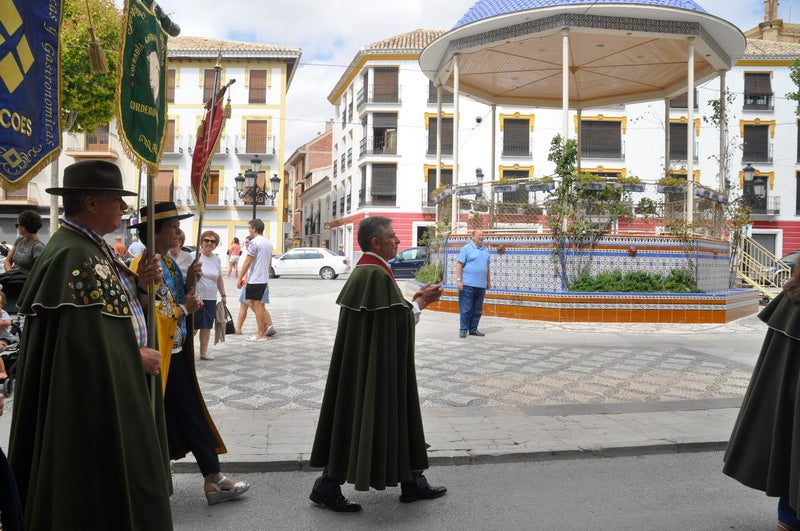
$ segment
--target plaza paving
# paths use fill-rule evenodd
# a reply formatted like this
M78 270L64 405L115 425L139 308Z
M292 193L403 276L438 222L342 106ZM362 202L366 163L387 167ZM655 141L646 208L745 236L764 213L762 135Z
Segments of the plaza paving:
M480 325L487 337L458 338L457 314L424 311L417 329L416 365L420 397L431 459L434 463L482 462L497 459L546 459L570 455L674 451L722 447L729 434L766 329L754 316L724 325L550 323L486 317ZM338 314L335 299L345 279L281 278L270 281L272 302L269 306L278 334L264 343L246 340L256 327L251 314L241 335L227 336L226 341L210 348L216 360L197 362L199 379L207 403L230 450L223 458L228 469L251 471L301 468L307 463L326 377ZM238 311L234 278L226 281L234 318ZM0 436L7 441L8 419L0 424ZM190 459L176 468L194 469Z

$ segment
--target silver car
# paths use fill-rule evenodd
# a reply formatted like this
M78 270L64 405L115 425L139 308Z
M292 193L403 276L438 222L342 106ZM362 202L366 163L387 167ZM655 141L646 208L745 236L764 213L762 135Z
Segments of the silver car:
M345 257L337 255L328 249L319 247L304 247L291 249L281 256L273 257L270 278L277 278L283 275L318 275L323 279L328 280L337 278L341 274L348 273L350 269L348 261Z

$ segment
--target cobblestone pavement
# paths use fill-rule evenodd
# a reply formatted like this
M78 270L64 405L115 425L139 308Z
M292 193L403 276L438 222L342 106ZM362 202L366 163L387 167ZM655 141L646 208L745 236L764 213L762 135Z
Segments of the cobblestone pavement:
M423 408L476 406L546 406L580 404L617 404L740 398L744 393L764 327L754 316L728 325L696 325L549 323L485 317L482 322L486 337L460 339L457 335L457 315L425 311L418 327L416 361L419 390ZM272 280L270 309L278 334L264 343L245 340L255 327L253 316L248 317L243 335L228 336L227 341L211 348L215 361L198 361L198 373L207 403L212 410L318 410L323 393L338 312L334 301L345 279L326 281L316 278L282 278ZM229 293L238 294L232 279L227 282ZM234 318L239 308L231 307Z

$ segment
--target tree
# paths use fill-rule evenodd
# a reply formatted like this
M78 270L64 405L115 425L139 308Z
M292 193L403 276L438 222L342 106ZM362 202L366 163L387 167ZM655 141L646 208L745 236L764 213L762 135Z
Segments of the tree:
M61 33L62 44L61 57L62 74L61 85L62 124L65 131L84 132L93 133L98 127L109 123L114 114L116 87L117 51L121 42L122 14L112 0L87 0L97 38L105 53L109 68L109 72L105 74L92 74L89 67L88 52L90 39L89 28L89 17L86 0L64 0Z
M793 82L798 89L797 91L789 93L785 96L789 99L798 102L798 106L796 110L796 114L800 115L800 59L796 59L793 64L790 70L790 77Z

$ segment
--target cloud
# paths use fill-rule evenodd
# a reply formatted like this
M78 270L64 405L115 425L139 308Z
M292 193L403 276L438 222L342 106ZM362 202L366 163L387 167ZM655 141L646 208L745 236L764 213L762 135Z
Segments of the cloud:
M223 2L188 0L162 0L160 5L181 26L183 35L200 36L295 46L302 49L303 57L287 96L286 150L290 153L323 130L325 122L333 118L333 108L327 100L327 96L361 47L371 43L419 28L450 29L473 4L476 0L332 0L328 2L317 0L300 0L260 2L249 0L227 0ZM751 0L695 0L711 14L728 20L744 31L757 25L763 18L763 3ZM780 0L780 14L787 23L791 18L800 19L800 0Z

